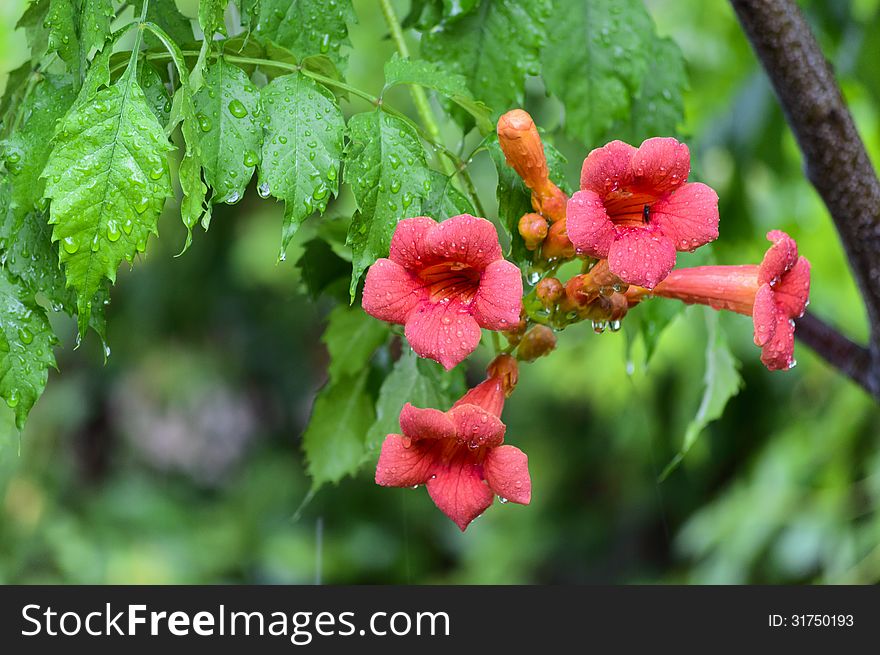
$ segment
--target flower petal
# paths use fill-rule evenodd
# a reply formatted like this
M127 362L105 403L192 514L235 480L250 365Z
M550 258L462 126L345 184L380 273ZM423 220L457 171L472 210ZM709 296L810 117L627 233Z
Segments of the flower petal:
M397 225L391 241L389 258L408 269L416 270L432 263L432 255L429 251L426 242L426 237L428 233L439 225L436 221L428 217L415 217L401 220Z
M670 192L682 186L687 180L690 170L690 159L689 150L687 146L670 137L656 137L645 140L633 156L631 165L634 177L634 183L640 190L658 195Z
M593 257L606 258L615 234L613 224L608 215L600 197L596 192L589 190L577 192L571 197L567 205L566 227L569 239L578 251Z
M522 304L523 285L520 270L517 266L508 261L501 259L490 263L483 272L480 281L473 308L474 318L481 327L493 330L508 330L519 321Z
M677 250L681 251L692 250L717 239L719 222L718 197L714 190L702 183L689 183L679 188L669 195L656 201L650 208L650 220L660 226L661 231L672 240Z
M455 522L462 531L491 505L494 499L493 493L481 478L481 467L466 447L462 446L449 460L440 464L434 471L433 476L428 479L426 486L431 497L439 509Z
M484 269L492 262L503 258L495 226L486 219L464 214L449 218L441 223L427 235L426 241L433 255L439 259L464 263L480 271Z
M400 427L404 436L412 441L447 439L456 437L456 426L446 413L434 408L417 408L407 402L402 409L399 418Z
M475 320L460 303L452 300L448 302L432 303L424 302L410 313L406 322L405 335L414 351L420 356L438 361L448 370L454 367L472 353L479 344L481 333L479 326Z
M810 288L810 262L804 257L799 257L791 268L773 288L775 301L785 312L790 318L798 318L803 315L807 304Z
M778 310L775 301L773 291L769 284L763 284L759 288L755 296L754 305L752 313L754 329L754 341L755 345L763 347L773 338L777 319Z
M762 348L761 361L770 370L788 370L794 366L794 339L795 325L794 320L789 318L782 312L778 312L776 316L776 322L773 336Z
M475 405L492 414L499 418L503 410L505 399L505 389L504 391L505 379L501 376L491 376L467 391L468 392L453 404L453 408L463 405Z
M782 277L795 263L798 257L797 243L788 235L780 230L773 230L767 233L767 239L771 241L772 245L766 252L759 269L759 284L768 283L772 285L779 281Z
M419 281L401 265L389 259L380 258L368 269L363 293L362 306L367 313L381 320L401 324L406 322L407 317L426 295Z
M528 467L528 458L526 454L516 447L509 445L503 445L490 451L483 462L484 474L491 490L495 492L500 497L513 502L526 505L530 503L531 495L531 482Z
M660 234L641 228L632 228L622 233L611 245L608 255L609 269L626 283L652 288L666 277L674 266L676 257L674 245L670 239Z
M632 174L631 163L637 151L635 147L621 141L615 140L602 147L592 150L583 163L580 181L580 189L593 191L602 197L614 190L629 185L632 181Z
M375 482L381 486L404 487L410 487L428 482L439 456L441 450L437 442L427 442L415 443L397 434L389 434L383 443L377 465L375 476Z
M457 439L471 449L485 446L494 448L503 443L506 426L497 416L477 405L463 404L455 407L449 411L449 417L455 426Z

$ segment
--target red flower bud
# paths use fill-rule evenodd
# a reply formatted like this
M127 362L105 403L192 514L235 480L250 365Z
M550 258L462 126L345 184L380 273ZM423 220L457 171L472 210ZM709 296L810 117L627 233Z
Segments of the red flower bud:
M546 219L540 215L535 213L527 213L522 216L518 224L518 229L520 234L524 240L526 248L531 251L535 250L539 247L546 237L548 233L548 225Z
M517 352L519 359L529 362L535 361L536 359L549 353L556 348L556 337L554 332L549 327L542 325L537 325L525 334L518 348Z
M543 278L536 286L536 295L544 308L549 309L556 305L563 295L565 291L563 286L557 278Z
M518 364L515 358L507 354L500 354L488 365L487 370L488 376L493 379L500 379L505 397L509 397L513 391L518 381Z
M566 228L566 221L562 220L552 224L549 229L547 237L544 241L542 249L542 255L546 260L563 259L569 259L575 256L575 249L567 235Z

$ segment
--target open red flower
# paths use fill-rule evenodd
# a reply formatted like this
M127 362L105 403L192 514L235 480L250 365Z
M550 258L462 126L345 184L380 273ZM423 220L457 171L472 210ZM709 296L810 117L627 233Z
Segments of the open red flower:
M399 222L391 242L389 258L378 259L370 268L366 278L362 304L365 311L378 319L405 325L405 335L413 349L420 356L436 360L449 370L475 350L480 340L480 329L505 330L518 322L522 304L523 287L519 268L503 259L495 227L488 220L464 214L439 223L428 217L407 218Z
M760 265L726 266L707 266L675 270L651 291L655 295L679 299L687 303L697 303L752 316L754 325L754 343L762 348L761 360L769 370L784 370L793 367L795 319L803 315L808 301L810 285L810 262L799 254L795 241L782 231L775 230L768 233L767 237L772 243Z
M432 500L462 531L491 505L496 494L503 499L527 505L532 497L527 455L516 447L503 444L506 425L499 419L506 395L512 391L516 375L516 361L508 355L501 355L490 367L490 377L469 391L446 412L431 408L421 409L406 403L400 415L401 434L389 434L383 443L375 475L376 483L383 486L410 487L425 484Z
M615 141L592 151L584 161L579 191L572 196L567 206L567 234L580 253L608 261L612 272L625 282L651 288L665 278L675 265L677 251L689 251L718 238L718 197L714 190L702 183L686 183L691 167L688 147L672 138L657 137L644 141L638 149L621 141Z

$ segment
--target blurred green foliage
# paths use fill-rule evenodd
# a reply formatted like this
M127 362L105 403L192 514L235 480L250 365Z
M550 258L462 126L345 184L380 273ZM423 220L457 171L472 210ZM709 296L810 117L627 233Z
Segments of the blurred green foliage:
M276 263L282 205L260 200L251 188L242 204L216 207L210 233L199 233L186 257L174 258L186 235L174 206L160 220L161 238L143 263L121 273L107 312L112 355L104 366L100 343L92 337L74 350L75 324L53 316L64 346L58 353L59 367L19 440L11 410L0 412L0 582L161 583L266 582L391 583L752 582L878 582L880 576L880 410L865 394L800 345L794 371L772 374L762 369L747 318L722 314L720 324L741 364L744 387L662 484L657 477L679 449L702 396L706 323L701 308L689 308L665 331L647 368L639 352L629 353L624 333L595 335L583 324L562 334L558 352L522 368L521 383L506 410L509 440L529 452L534 488L532 506L497 505L461 535L422 492L377 488L369 471L322 490L304 505L310 487L299 445L316 390L326 379L327 352L319 339L331 305L308 303L302 269L293 265L318 231L332 229L311 219L294 238L285 261ZM864 312L828 214L804 177L797 147L727 3L722 0L651 0L646 4L662 35L672 37L685 54L689 81L682 132L692 149L695 175L715 187L721 198L721 236L713 251L720 264L758 261L765 248L763 233L776 226L791 233L813 265L812 309L858 340L867 335ZM875 164L880 162L880 80L877 70L880 0L801 3L835 69ZM355 86L379 90L393 47L375 0L356 0L347 79ZM25 59L24 37L12 30L25 2L14 0L0 5L0 68L11 71ZM560 123L560 105L532 80L527 86L526 107L551 134ZM495 171L488 154L480 153L471 167L486 212L495 217ZM574 182L586 148L558 133L552 139L568 160L568 179ZM345 194L329 208L330 215L351 215L353 200ZM387 101L411 111L406 89L390 89ZM195 18L195 1L179 0L179 7ZM342 103L347 116L364 108L352 100ZM480 377L479 361L468 371L471 382ZM443 134L456 135L451 121Z

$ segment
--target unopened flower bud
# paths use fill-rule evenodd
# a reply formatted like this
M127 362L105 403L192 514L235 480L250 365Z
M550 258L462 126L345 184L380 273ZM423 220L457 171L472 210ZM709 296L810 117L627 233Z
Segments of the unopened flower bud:
M587 305L595 300L599 294L599 287L594 284L589 274L575 275L565 284L565 295L567 307L572 308L582 307Z
M575 256L575 249L568 237L566 231L566 222L562 220L552 224L549 229L548 234L543 244L542 251L542 255L546 260L565 259L569 259Z
M498 121L497 130L500 146L508 163L517 173L531 190L542 186L549 175L545 154L538 131L530 115L522 109L514 109L501 116Z
M515 358L507 354L500 354L492 361L487 368L487 372L490 378L500 379L506 397L510 396L518 382L518 364Z
M548 225L546 219L540 215L535 213L527 213L522 216L517 227L525 243L525 247L531 251L535 250L539 247L546 237L548 233Z
M542 325L537 325L528 332L524 336L518 348L517 353L520 360L531 362L542 356L546 355L556 347L556 337L554 332L549 327Z
M561 282L556 278L551 277L542 279L536 286L536 295L544 308L549 309L555 306L562 297L564 293L564 288Z

